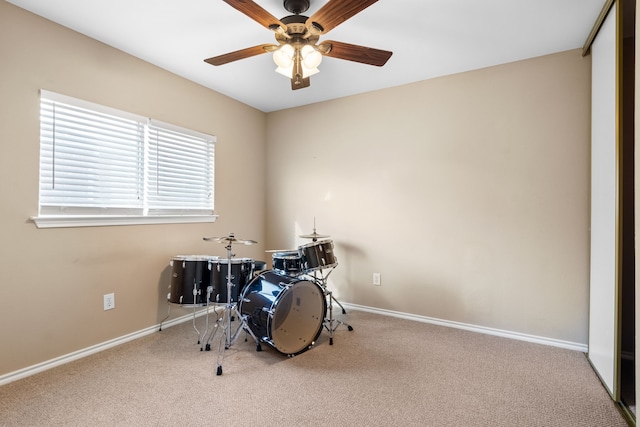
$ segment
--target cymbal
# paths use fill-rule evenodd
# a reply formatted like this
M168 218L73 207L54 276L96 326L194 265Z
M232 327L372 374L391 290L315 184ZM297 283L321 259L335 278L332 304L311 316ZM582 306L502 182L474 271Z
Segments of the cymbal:
M232 235L229 236L221 237L203 237L203 240L208 241L214 241L220 243L230 243L243 244L248 245L257 244L257 242L252 240L234 238L236 237Z
M276 250L266 250L265 252L269 253L292 252L296 252L299 250L295 249L281 249L283 250L278 249Z
M312 234L303 235L299 235L299 237L304 238L318 239L319 238L327 238L331 236L327 235L323 235L319 234L314 231Z

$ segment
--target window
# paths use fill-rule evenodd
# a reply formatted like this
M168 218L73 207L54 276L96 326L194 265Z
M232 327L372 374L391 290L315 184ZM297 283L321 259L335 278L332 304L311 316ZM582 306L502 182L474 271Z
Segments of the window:
M215 137L43 90L41 94L40 127L40 170L39 215L34 220L39 227L55 226L104 225L158 222L197 222L214 220L214 149Z

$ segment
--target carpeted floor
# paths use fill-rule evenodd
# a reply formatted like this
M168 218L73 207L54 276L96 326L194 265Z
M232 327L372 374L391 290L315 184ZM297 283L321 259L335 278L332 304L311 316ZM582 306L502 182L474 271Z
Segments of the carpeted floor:
M286 357L264 344L262 352L256 352L254 343L240 339L224 352L223 375L216 376L218 351L201 351L191 323L184 323L88 357L0 387L0 426L241 426L258 424L268 426L507 426L615 427L628 425L597 378L583 353L358 311L351 311L344 318L355 328L352 332L342 325L334 334L334 345L329 345L329 334L323 331L314 348L295 357Z

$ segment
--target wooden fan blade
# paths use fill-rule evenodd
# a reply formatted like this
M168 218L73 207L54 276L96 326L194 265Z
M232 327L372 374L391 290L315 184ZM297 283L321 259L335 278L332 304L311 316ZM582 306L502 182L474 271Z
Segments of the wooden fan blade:
M315 29L317 34L325 34L337 26L378 1L378 0L330 0L306 21L306 27Z
M321 51L325 51L327 45L331 46L325 54L323 55L340 59L352 61L375 66L383 66L392 55L392 52L383 50L377 49L335 41L325 41L320 45Z
M226 3L268 29L275 31L279 28L286 34L287 28L282 22L260 6L251 0L222 0Z
M229 63L238 60L247 58L261 54L271 51L277 46L270 44L264 44L255 46L232 52L210 58L204 60L211 65L217 66Z
M300 81L296 82L296 79L292 78L291 81L291 86L292 90L295 90L305 88L310 86L310 78L309 77L305 78L304 78Z

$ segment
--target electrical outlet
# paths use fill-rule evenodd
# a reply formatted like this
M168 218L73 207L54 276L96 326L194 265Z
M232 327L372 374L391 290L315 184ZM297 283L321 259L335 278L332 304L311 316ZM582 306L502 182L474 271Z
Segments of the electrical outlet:
M373 285L380 286L381 284L381 274L379 273L373 273L373 277L372 281Z
M111 294L106 294L105 293L103 303L104 301L104 311L108 310L116 308L115 307L115 297L114 293L109 293Z

